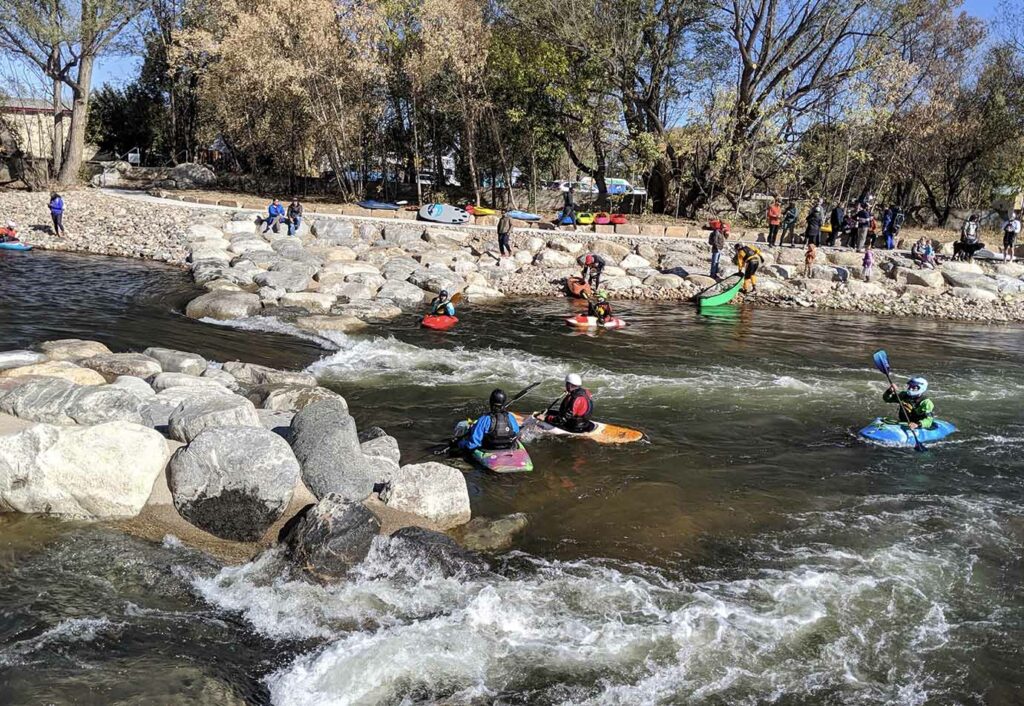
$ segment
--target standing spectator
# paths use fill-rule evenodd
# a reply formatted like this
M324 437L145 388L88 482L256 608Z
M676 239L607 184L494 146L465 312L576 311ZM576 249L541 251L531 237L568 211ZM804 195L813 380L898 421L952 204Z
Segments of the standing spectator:
M276 197L268 207L268 217L264 222L265 227L262 233L266 233L273 228L274 233L279 233L279 225L285 217L285 209Z
M790 246L795 248L795 224L798 218L798 210L796 204L791 201L787 207L782 220L782 228L779 240L780 247L788 231L790 239Z
M811 278L816 258L816 247L813 242L809 242L805 251L805 258L804 277Z
M830 217L831 232L827 241L827 246L834 246L838 237L840 236L845 226L846 215L842 205L837 202L831 212Z
M961 229L960 240L954 244L954 259L969 261L972 260L975 253L985 245L979 241L978 230L978 214L972 214L967 221L965 221Z
M842 236L839 240L839 244L846 247L854 247L857 236L857 213L858 207L856 203L852 202L847 206Z
M294 236L300 227L304 212L303 206L299 201L298 196L295 196L287 209L287 224L289 236Z
M714 219L709 222L711 231L709 235L708 242L711 247L711 259L710 276L715 279L719 279L719 269L721 254L725 246L725 233L721 219Z
M570 217L575 224L575 186L571 183L563 196L564 202L562 213L562 218Z
M856 249L858 253L864 250L872 217L866 205L861 203L856 213Z
M877 226L878 228L877 220L872 212L869 224L867 241L870 246L874 248L877 236Z
M892 209L892 217L890 227L890 232L887 238L887 244L889 249L895 249L898 242L897 238L901 230L905 220L905 215L901 207L897 204L893 204Z
M823 202L820 197L815 204L810 210L807 217L807 225L805 233L805 239L808 243L813 242L816 246L820 246L821 242L821 227L824 219L823 208Z
M769 246L774 246L776 238L779 234L782 216L782 210L777 197L769 206L767 210L767 219L769 232L767 241ZM781 237L779 243L781 246Z
M872 276L874 261L874 255L872 245L871 243L867 243L864 250L864 256L862 261L863 273L863 277L864 281L870 281Z
M504 257L505 255L512 256L512 250L510 246L510 238L513 231L512 222L507 213L503 213L497 224L497 231L500 255Z
M1003 227L1003 251L1004 261L1012 262L1014 259L1014 249L1016 240L1021 230L1021 223L1015 211L1010 211L1008 220Z
M62 219L65 206L63 201L60 195L54 192L50 195L49 207L55 236L64 237L66 236L65 230L63 226Z

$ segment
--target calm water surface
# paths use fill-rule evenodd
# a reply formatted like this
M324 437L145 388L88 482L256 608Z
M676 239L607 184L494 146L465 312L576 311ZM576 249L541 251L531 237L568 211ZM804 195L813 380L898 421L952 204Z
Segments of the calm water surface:
M429 459L428 446L444 437L454 421L478 413L490 390L546 381L521 406L527 412L557 396L565 373L579 371L596 396L597 418L643 429L650 442L620 448L538 437L528 444L538 470L529 475L496 477L465 467L477 516L525 511L531 522L516 550L498 561L495 575L463 580L441 578L381 545L349 583L324 589L283 580L274 557L226 569L170 538L159 546L86 525L8 516L0 528L0 701L15 703L241 702L308 703L554 703L833 704L1021 703L1020 645L1024 635L1021 550L1024 538L1022 329L804 312L731 309L721 316L700 317L683 305L621 304L631 328L590 337L560 326L569 302L524 300L463 310L460 328L446 335L420 330L411 316L357 337L302 338L284 321L255 319L216 326L187 320L179 312L195 291L183 272L129 261L33 253L0 258L0 349L20 347L53 337L94 337L121 351L159 344L197 351L215 360L240 359L311 370L348 399L361 426L379 424L400 439L406 462ZM962 430L925 454L873 447L856 440L855 429L887 410L880 400L884 379L871 366L870 353L884 346L901 375L926 374L939 412Z

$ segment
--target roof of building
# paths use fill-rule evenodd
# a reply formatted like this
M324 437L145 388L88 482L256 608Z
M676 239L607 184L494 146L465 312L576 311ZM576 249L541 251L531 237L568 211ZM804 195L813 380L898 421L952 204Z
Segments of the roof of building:
M12 97L0 97L0 111L13 112L52 112L52 101L44 99ZM72 107L65 102L63 106L65 111L70 111Z

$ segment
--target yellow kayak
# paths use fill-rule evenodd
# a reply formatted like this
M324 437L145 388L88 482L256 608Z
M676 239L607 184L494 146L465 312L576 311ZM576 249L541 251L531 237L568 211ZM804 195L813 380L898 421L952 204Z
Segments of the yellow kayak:
M472 206L471 213L475 216L490 216L497 215L498 211L494 209L476 206Z
M642 432L624 427L600 422L594 422L594 429L588 432L578 433L570 432L546 422L536 416L529 416L514 414L518 423L525 428L532 428L546 434L590 439L603 444L618 444L638 442L646 437Z

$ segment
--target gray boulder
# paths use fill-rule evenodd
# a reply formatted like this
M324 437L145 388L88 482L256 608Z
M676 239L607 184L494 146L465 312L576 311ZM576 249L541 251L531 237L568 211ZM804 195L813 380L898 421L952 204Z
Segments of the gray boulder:
M40 348L50 360L55 361L59 360L76 362L84 358L99 354L111 354L110 349L105 345L97 341L77 339L58 339L60 340L47 341L40 344Z
M255 385L286 384L292 385L317 386L317 380L313 375L303 372L285 371L254 364L231 361L223 364L222 370L230 374L238 381Z
M143 400L131 391L111 385L87 386L80 388L64 413L80 425L92 425L116 421L130 422L142 425L143 419L141 411L144 405Z
M295 484L299 476L299 466L286 441L279 436L261 427L240 426L208 429L176 452L168 465L168 482L175 507L181 516L195 526L220 538L237 541L256 541L282 515L291 500Z
M470 520L471 512L469 495L464 476L458 469L435 462L407 465L388 474L384 487L379 494L380 499L391 508L425 518L440 529L446 529L464 524Z
M190 301L186 307L186 315L194 319L209 318L217 320L227 320L248 317L259 313L262 307L259 295L244 292L214 291L200 296Z
M162 367L157 360L143 354L135 353L115 353L109 354L92 356L81 361L82 366L100 373L108 382L112 382L119 376L128 375L145 379L151 378L162 372Z
M216 389L225 389L225 385L219 379L208 377L199 377L191 374L168 372L157 374L153 379L152 384L152 389L158 392L177 387L200 387Z
M351 221L345 221L333 219L316 219L312 224L312 230L318 240L328 243L342 245L349 244L353 238L353 225Z
M78 393L83 387L62 378L30 378L23 378L21 383L0 393L0 411L30 421L58 424L72 424L76 421L68 414L68 409L75 400Z
M290 426L295 413L261 409L256 410L262 426L280 436L286 440L290 440Z
M330 492L315 505L308 506L295 521L290 521L287 529L282 532L281 542L285 545L287 557L305 574L322 583L334 582L343 579L350 569L366 557L380 531L380 524L376 516L360 503Z
M260 287L268 287L274 289L281 289L287 292L300 292L306 290L310 284L311 278L304 269L290 268L283 268L274 271L262 272L253 277L253 282Z
M198 186L211 186L217 183L217 179L216 174L207 167L193 163L182 163L175 166L170 173L170 178L174 180L178 189L192 189Z
M955 288L983 290L993 293L999 293L999 284L997 280L986 275L973 272L947 271L943 270L942 275L949 284Z
M171 373L181 373L196 376L201 375L207 367L208 363L205 358L193 353L158 347L151 347L144 350L144 354L158 361L163 371Z
M191 441L204 431L211 428L230 427L261 426L261 422L254 406L248 399L235 395L218 395L204 400L193 402L184 402L169 415L168 426L170 437L186 443Z
M337 400L347 408L347 404L343 397L328 389L321 387L311 387L303 385L284 384L253 391L260 397L260 406L264 409L276 411L300 411L310 404L326 399Z
M386 552L400 561L403 566L409 557L415 557L417 569L427 575L440 575L446 577L456 577L469 578L486 573L489 569L487 562L479 555L461 546L448 535L419 527L409 526L400 529L392 534L388 541Z
M511 547L516 536L526 529L528 522L527 516L521 512L494 519L486 518L474 518L455 531L455 536L462 545L474 551L489 552L505 551Z
M170 415L182 404L199 404L209 399L220 396L233 395L230 391L225 388L218 390L214 388L196 387L188 387L182 386L164 390L145 400L142 409L143 424L156 428L165 427L169 424Z
M338 400L324 400L308 405L296 414L291 424L291 442L294 453L300 464L303 482L318 499L335 492L344 498L360 501L369 495L382 474L373 462L365 457L360 447L355 421L348 413L347 404Z
M413 307L422 306L428 293L415 285L408 282L391 279L384 284L377 293L378 298L391 300L401 307Z
M153 397L157 394L150 385L144 380L140 378L132 376L118 376L109 386L114 387L128 391L141 399L148 399Z
M387 434L385 430L379 427L372 427L362 432L359 432L358 437L363 454L370 457L381 457L389 460L396 464L400 464L401 454L398 442L395 438Z
M41 363L47 361L47 355L36 352L25 350L11 350L13 351L0 352L0 371L15 368Z

